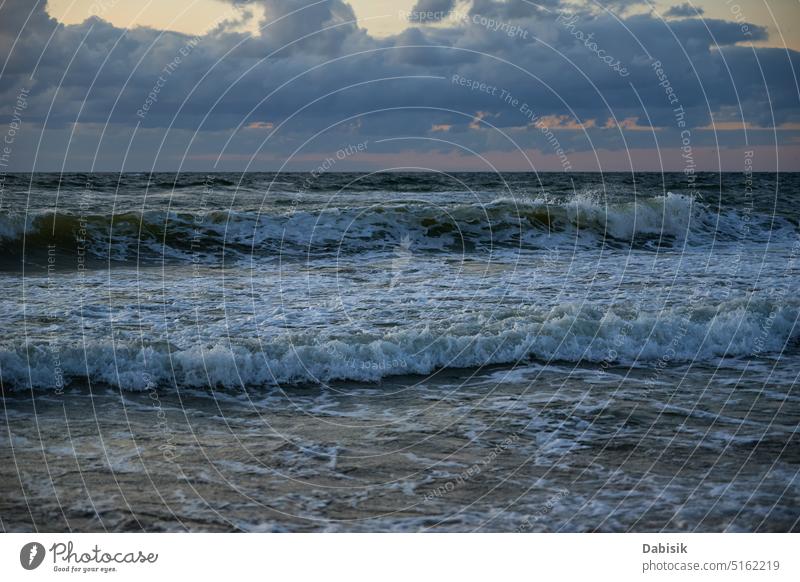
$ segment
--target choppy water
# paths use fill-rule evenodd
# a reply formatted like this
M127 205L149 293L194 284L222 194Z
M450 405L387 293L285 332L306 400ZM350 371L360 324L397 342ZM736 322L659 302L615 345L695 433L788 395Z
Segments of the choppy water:
M684 175L377 174L41 175L7 177L0 215L0 274L4 287L0 364L5 406L4 465L18 467L5 475L0 513L5 528L152 529L563 530L796 530L800 516L798 275L800 179L795 175L701 175L691 189Z

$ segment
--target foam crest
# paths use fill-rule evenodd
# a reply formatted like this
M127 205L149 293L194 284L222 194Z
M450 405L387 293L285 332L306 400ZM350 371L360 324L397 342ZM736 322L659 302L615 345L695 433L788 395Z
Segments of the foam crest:
M181 346L119 344L115 350L108 342L87 343L86 352L76 347L59 348L47 344L0 348L0 368L5 386L51 388L80 378L133 390L147 388L148 378L159 385L188 387L293 384L347 380L373 382L392 375L427 374L442 368L472 368L485 365L537 361L562 361L622 365L648 363L656 368L692 361L708 362L720 357L743 358L764 357L795 348L800 331L796 326L800 310L800 302L745 301L741 299L683 309L666 310L658 314L628 315L622 308L606 310L569 304L542 311L505 317L446 321L436 326L416 325L381 334L360 333L343 337L308 332L258 340L238 337L213 343Z
M689 196L670 193L665 196L643 197L632 201L611 203L586 193L561 202L538 199L501 198L487 203L450 203L438 206L421 202L396 203L384 202L367 206L349 206L287 212L271 208L270 212L213 210L204 213L150 211L143 213L130 212L113 216L42 213L31 215L26 222L18 216L0 215L0 246L8 255L20 254L23 242L29 254L53 246L72 251L81 239L90 253L98 257L125 260L170 257L181 261L200 254L213 255L225 251L255 256L325 251L350 253L391 249L400 241L410 241L417 250L469 251L504 247L547 248L565 244L594 248L604 245L638 248L698 246L741 240L748 244L797 236L795 227L784 219L730 211L716 212Z

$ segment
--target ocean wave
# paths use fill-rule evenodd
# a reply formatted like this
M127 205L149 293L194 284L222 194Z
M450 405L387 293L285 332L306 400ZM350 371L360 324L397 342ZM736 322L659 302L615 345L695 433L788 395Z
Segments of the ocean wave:
M260 386L328 382L338 380L373 382L392 375L427 374L442 368L466 368L531 361L561 361L616 365L646 364L652 370L690 361L708 362L721 357L748 358L768 356L796 347L800 302L749 301L739 300L663 311L657 314L641 314L569 304L543 311L499 319L482 317L433 325L413 325L385 333L356 333L343 336L317 330L276 337L246 340L240 331L228 340L182 345L118 343L115 349L110 341L88 342L85 349L49 344L7 345L0 347L0 368L5 387L53 388L80 379L136 390L155 385L190 387L215 386Z
M211 210L204 212L128 212L112 216L41 213L28 216L0 215L0 247L8 256L56 247L69 253L82 243L90 254L104 259L125 260L169 257L183 259L202 254L215 254L225 250L246 255L306 253L316 251L349 252L391 249L401 242L417 250L484 250L496 247L549 248L562 245L592 247L603 245L648 249L675 246L693 246L741 240L749 244L797 235L794 226L784 219L733 211L716 212L689 196L671 193L629 202L607 203L588 194L559 202L536 199L501 198L485 204L450 203L441 207L422 202L392 203L307 210L266 212Z

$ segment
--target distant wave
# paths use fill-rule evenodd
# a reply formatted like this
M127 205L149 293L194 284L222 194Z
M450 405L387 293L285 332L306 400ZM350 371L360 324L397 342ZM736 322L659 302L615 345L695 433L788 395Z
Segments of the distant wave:
M22 254L23 243L28 254L52 245L65 251L73 250L83 237L88 253L105 259L122 260L163 258L186 259L195 255L220 253L223 249L244 255L326 251L346 253L394 248L401 240L418 250L469 251L502 247L547 248L566 245L592 248L603 245L651 248L681 245L695 246L727 241L762 242L795 234L795 227L784 218L745 214L731 209L717 213L689 196L671 194L628 202L606 203L587 195L559 203L541 200L502 198L486 204L449 204L443 207L419 203L388 203L317 210L255 212L214 210L204 213L150 211L143 213L130 212L113 216L40 213L23 220L21 216L0 215L0 249L13 256Z
M457 320L434 327L419 325L379 335L362 333L330 338L316 331L278 337L244 340L240 330L230 342L182 346L125 344L93 341L85 348L34 344L0 347L0 368L5 386L51 388L80 378L133 390L146 388L146 374L157 384L201 387L211 385L227 387L322 382L337 380L374 381L391 375L426 374L441 368L470 368L491 364L509 364L533 359L618 364L647 363L650 370L689 361L709 361L722 356L752 358L796 348L800 302L794 299L783 303L761 300L747 303L739 298L714 305L699 303L690 310L666 310L657 315L625 315L571 304L540 312L466 322Z

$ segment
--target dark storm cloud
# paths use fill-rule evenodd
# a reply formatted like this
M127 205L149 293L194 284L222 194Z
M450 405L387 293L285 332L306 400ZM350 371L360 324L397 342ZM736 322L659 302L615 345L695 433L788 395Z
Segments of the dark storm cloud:
M548 9L559 5L559 0L544 0L540 2L530 2L526 0L507 0L503 1L491 0L474 0L471 5L469 12L472 15L480 15L490 17L502 18L508 20L529 18L538 14L546 13Z
M664 15L668 17L690 17L702 15L704 14L704 9L699 6L694 6L688 3L684 3L682 4L670 7Z
M156 155L153 140L168 128L184 137L168 143L158 156L181 156L188 146L218 154L230 137L223 154L258 151L279 157L303 145L322 151L331 144L389 137L429 136L452 139L478 151L515 147L500 132L488 130L490 123L527 147L542 147L542 133L533 129L523 105L540 117L559 118L561 142L577 150L625 147L618 130L604 128L622 122L657 125L665 136L675 129L675 106L684 107L689 127L704 127L721 111L731 119L764 126L800 121L794 71L800 68L798 52L747 46L768 36L762 28L744 23L694 18L665 21L652 14L623 17L594 9L560 14L554 2L533 6L526 2L477 0L466 17L442 27L415 26L394 37L377 40L358 27L351 7L340 0L311 3L306 0L261 0L269 21L257 37L235 32L223 24L201 38L143 28L124 31L96 17L76 26L62 26L46 15L43 1L33 7L24 0L7 0L0 12L0 45L9 57L0 82L0 113L10 115L15 96L22 87L30 91L24 122L89 142L110 122L105 139L92 149L107 154L128 147L119 137L138 124L149 143L140 153L134 143L131 155ZM418 2L417 7L453 8L451 2ZM630 141L652 142L652 134L631 132ZM443 148L433 142L415 142L415 149ZM564 129L576 120L584 123L588 130ZM609 65L608 60L618 62L627 75ZM471 81L469 85L453 82L454 77ZM397 143L398 152L411 142Z
M449 15L455 6L455 0L418 0L409 15L409 21L414 22L427 22L425 21L436 22L441 21Z

